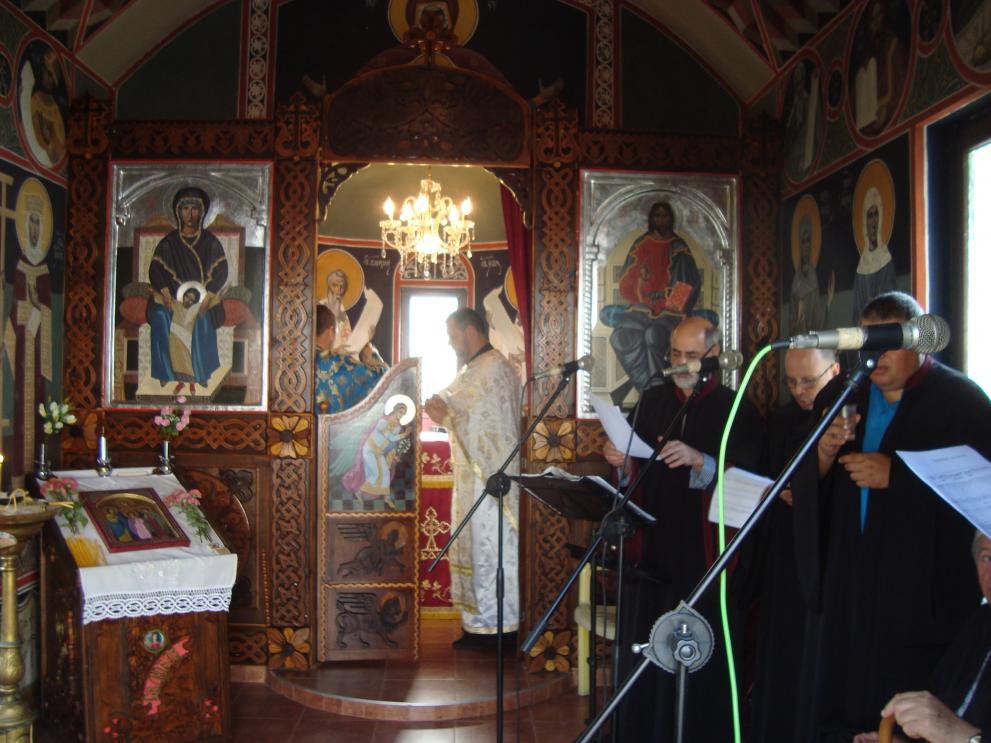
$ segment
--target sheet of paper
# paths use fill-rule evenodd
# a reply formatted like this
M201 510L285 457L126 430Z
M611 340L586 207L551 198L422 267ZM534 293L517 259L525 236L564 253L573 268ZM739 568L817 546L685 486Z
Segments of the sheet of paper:
M724 472L723 486L724 494L724 519L726 526L740 528L759 504L764 492L773 484L772 480L732 466ZM718 523L718 500L714 492L708 514L709 522Z
M969 446L962 445L926 451L900 451L896 452L915 474L948 503L986 535L991 535L991 463Z
M618 450L625 451L630 440L631 428L625 417L618 407L595 395L591 395L590 400L610 440ZM653 452L652 447L645 443L638 435L634 434L630 448L630 455L639 458L649 458Z

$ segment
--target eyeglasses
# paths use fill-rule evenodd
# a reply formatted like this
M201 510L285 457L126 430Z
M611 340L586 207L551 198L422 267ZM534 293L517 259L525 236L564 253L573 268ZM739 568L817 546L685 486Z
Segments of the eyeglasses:
M790 389L802 388L803 389L810 389L814 387L825 373L831 369L833 365L829 365L814 378L804 377L797 379L785 376L785 380L786 386Z

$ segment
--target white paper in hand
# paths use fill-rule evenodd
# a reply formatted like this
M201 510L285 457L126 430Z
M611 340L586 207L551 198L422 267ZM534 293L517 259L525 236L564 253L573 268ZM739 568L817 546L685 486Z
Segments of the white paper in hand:
M896 451L917 476L958 512L986 535L991 535L991 464L979 453L969 446L962 445L927 451Z
M607 435L614 446L621 452L625 452L629 444L630 448L629 455L634 457L647 459L652 455L653 449L634 433L630 444L631 427L618 407L595 395L590 396L592 405L600 420Z
M724 521L726 526L740 528L758 506L765 491L773 484L772 480L732 466L724 472L723 486L724 494ZM709 522L718 523L718 499L714 491L708 515Z

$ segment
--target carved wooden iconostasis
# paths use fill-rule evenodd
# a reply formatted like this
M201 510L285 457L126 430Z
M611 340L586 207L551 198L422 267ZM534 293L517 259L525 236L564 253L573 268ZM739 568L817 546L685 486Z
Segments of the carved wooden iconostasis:
M95 457L97 425L103 421L115 464L150 464L160 446L151 406L107 408L106 319L113 306L105 260L112 166L151 161L239 163L271 166L271 217L268 226L266 399L256 408L225 405L193 407L192 422L175 446L177 471L205 493L205 505L240 557L230 616L231 661L239 664L298 667L317 661L316 624L321 560L318 536L314 325L319 254L341 246L320 245L319 224L338 188L368 163L395 160L484 166L512 191L533 231L529 270L532 369L548 368L575 357L580 177L582 168L735 175L740 183L738 338L747 357L778 333L779 277L776 259L779 167L776 130L764 122L748 122L742 137L664 136L579 128L577 113L555 100L533 109L505 84L475 72L402 65L368 70L325 99L322 110L298 96L277 110L275 120L195 123L111 121L109 105L85 98L74 103L69 129L69 181L66 322L65 394L79 406L83 435L63 441L64 467L90 467ZM521 513L524 623L530 623L548 607L572 567L563 548L571 533L565 522L527 499ZM557 401L528 447L525 468L531 472L553 464L580 470L601 468L602 431L597 421L576 416L574 386ZM772 362L759 371L750 393L765 411L776 397ZM538 410L554 389L552 380L533 385L529 409ZM562 628L570 623L562 607L552 624ZM418 92L399 99L390 92L404 87ZM477 281L472 301L482 307ZM375 596L382 607L396 597ZM410 609L400 598L399 614ZM340 635L325 638L339 646Z

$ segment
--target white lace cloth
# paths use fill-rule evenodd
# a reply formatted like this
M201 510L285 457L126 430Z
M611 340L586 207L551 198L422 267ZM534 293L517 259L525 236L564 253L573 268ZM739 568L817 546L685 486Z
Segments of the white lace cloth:
M83 602L83 624L116 618L228 610L237 566L237 557L226 549L213 530L201 541L180 509L173 508L169 511L190 540L188 547L173 547L110 553L92 520L75 535L61 516L55 520L65 537L80 536L90 538L101 550L107 565L79 568ZM155 475L150 468L124 468L115 470L110 477L100 477L92 470L61 471L54 474L58 477L71 477L77 481L80 491L126 490L151 487L162 498L183 487L173 475Z

